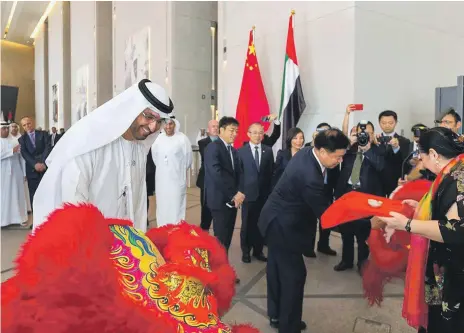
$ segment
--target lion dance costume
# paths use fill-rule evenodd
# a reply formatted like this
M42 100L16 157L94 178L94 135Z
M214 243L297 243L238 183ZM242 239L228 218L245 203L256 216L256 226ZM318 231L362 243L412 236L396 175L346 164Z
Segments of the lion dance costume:
M96 207L89 205L68 205L51 214L48 220L24 244L16 261L16 275L2 284L2 315L1 332L6 333L97 333L260 333L249 325L227 325L221 321L221 317L230 307L235 291L235 272L228 262L226 252L215 238L198 228L184 222L150 230L145 234L133 228L131 221L104 218Z

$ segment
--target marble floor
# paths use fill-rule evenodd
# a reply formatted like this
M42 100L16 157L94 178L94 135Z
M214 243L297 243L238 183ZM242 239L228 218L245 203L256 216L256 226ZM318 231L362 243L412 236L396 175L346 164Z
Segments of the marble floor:
M338 263L340 256L330 257L319 254L316 259L306 258L307 276L303 314L303 318L308 324L307 332L312 333L412 333L416 331L411 329L401 317L402 291L403 282L397 281L388 285L385 291L386 296L381 307L369 307L363 297L360 277L355 271L333 272L333 266ZM230 252L230 260L242 282L237 289L237 293L230 311L224 316L224 321L230 323L238 323L249 322L259 329L264 333L277 331L269 327L266 312L266 283L265 264L254 261L250 264L241 263L240 238L240 219L238 218ZM2 282L13 275L13 261L19 248L30 230L11 227L1 229L1 278ZM188 189L188 198L186 218L189 223L198 225L200 220L200 201L198 188ZM336 232L331 237L331 247L341 253L341 239ZM152 225L156 225L154 209L155 199L151 198L149 217Z

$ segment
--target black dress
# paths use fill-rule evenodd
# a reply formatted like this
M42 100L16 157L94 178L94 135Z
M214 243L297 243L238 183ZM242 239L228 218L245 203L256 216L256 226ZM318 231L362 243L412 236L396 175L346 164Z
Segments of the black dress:
M419 332L436 333L453 333L464 332L464 164L460 164L443 179L432 202L432 220L438 220L440 230L444 243L431 241L427 263L425 281L426 301L429 306L428 330L420 329ZM447 220L446 215L453 203L457 203L459 220Z

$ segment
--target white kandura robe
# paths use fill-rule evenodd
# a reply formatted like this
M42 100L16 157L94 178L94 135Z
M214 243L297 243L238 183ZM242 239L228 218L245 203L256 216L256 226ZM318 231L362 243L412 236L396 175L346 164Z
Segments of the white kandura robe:
M106 218L115 218L129 219L134 222L134 227L145 232L147 228L147 213L146 190L146 164L147 154L146 149L142 142L136 141L128 141L120 137L114 141L100 148L77 157L67 163L63 169L61 179L62 185L60 202L68 202L76 204L82 202L87 202L96 206Z
M13 153L13 149L16 145L13 141L7 138L0 138L1 148L1 163L0 167L1 179L1 187L0 192L1 200L1 204L0 208L1 212L1 225L2 227L14 224L20 224L26 222L28 218L27 213L27 209L24 190L24 184L25 170L21 162L21 157L20 153Z
M185 219L186 206L187 174L187 169L189 169L192 163L192 151L191 144L186 135L180 132L176 132L173 136L168 136L164 133L160 134L152 146L152 154L153 160L156 166L155 185L157 226L159 227L168 224L176 224Z
M27 209L29 212L32 211L28 187L27 180L24 180L24 186L25 198L27 205ZM18 133L16 136L13 136L10 132L10 134L8 138L13 142L13 146L19 144L19 139L21 136L22 135ZM20 157L22 165L25 171L26 166L25 159L23 158L21 154L20 153Z

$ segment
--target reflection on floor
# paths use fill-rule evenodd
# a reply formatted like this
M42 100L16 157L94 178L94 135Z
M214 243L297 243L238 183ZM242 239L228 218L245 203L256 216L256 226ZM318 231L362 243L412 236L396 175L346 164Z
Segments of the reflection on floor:
M329 333L411 333L416 331L408 327L401 317L402 291L402 282L398 281L387 286L385 299L381 307L369 307L362 296L361 280L358 274L354 271L341 272L337 273L333 271L333 266L338 263L340 256L334 257L325 256L320 254L316 259L306 259L308 273L305 289L305 296L303 318L308 323L308 332ZM230 259L241 280L233 306L223 319L227 322L250 322L263 332L276 332L268 326L268 319L266 315L266 287L265 264L254 261L250 264L241 263L241 254L239 241L240 219L238 219L230 252ZM1 273L2 282L13 275L12 262L21 244L30 231L13 227L1 230ZM200 205L199 190L195 189L188 189L188 198L186 219L190 223L198 225L200 218ZM341 253L341 241L337 233L331 236L331 246ZM155 215L155 199L151 198L149 217L152 226L156 226Z

